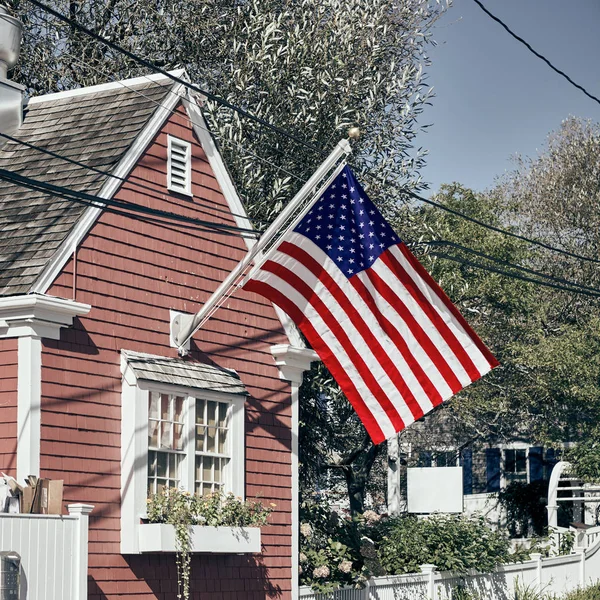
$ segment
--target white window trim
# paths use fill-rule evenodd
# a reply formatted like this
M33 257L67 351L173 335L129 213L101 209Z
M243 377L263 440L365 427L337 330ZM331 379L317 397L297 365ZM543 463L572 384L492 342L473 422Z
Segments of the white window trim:
M190 398L197 398L232 403L231 423L231 458L227 469L224 490L244 499L245 487L244 396L196 389L137 379L131 367L123 360L121 447L121 554L139 554L139 529L140 521L146 513L148 454L148 395L150 391L180 395ZM182 487L194 491L194 460L185 459L181 480ZM187 421L186 443L190 443L195 430L195 424L190 422L188 416L190 401L186 401L184 411Z
M174 136L167 135L168 146L167 151L167 189L176 193L187 195L193 197L191 186L191 169L192 147L190 143ZM186 184L184 188L172 182L172 145L174 140L177 144L185 147L186 156L185 163L185 172Z

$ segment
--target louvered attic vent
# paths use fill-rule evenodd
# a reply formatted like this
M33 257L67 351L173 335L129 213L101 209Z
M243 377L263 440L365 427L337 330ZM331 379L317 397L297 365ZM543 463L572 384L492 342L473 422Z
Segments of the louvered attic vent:
M168 154L167 177L167 186L169 190L191 196L191 145L187 142L168 135Z

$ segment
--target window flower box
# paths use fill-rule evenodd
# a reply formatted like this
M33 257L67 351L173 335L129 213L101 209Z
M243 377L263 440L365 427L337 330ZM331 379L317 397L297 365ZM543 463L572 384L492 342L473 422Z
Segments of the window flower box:
M261 531L259 527L226 527L200 526L191 526L191 553L261 553ZM175 529L171 524L157 523L141 523L139 527L139 552L144 553L157 552L172 553L176 551L176 544Z

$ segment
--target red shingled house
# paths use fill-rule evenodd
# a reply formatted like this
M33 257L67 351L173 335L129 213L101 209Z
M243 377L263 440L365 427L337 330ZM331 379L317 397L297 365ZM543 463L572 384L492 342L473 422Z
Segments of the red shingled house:
M180 358L169 334L174 312L195 313L245 253L249 242L234 230L229 235L162 218L144 217L132 212L77 203L40 190L1 181L0 194L0 470L21 480L31 474L65 481L64 503L90 503L87 598L97 600L175 598L176 582L174 555L166 543L145 532L143 521L148 490L165 483L200 492L219 489L277 504L269 524L261 529L260 545L242 554L220 546L216 538L192 558L192 596L203 599L289 599L297 595L297 551L297 393L302 374L315 357L283 314L260 297L240 291L194 336L188 357ZM31 98L18 128L7 132L21 140L113 175L105 175L13 141L0 141L0 169L104 198L122 200L191 218L247 229L251 226L197 104L184 86L162 76L151 76ZM0 93L21 94L19 86L2 79ZM183 429L183 442L174 441Z

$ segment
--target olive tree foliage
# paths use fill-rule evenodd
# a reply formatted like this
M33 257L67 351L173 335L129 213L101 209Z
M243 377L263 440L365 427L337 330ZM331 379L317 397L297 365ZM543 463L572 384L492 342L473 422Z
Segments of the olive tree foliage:
M402 205L399 186L422 187L419 171L425 160L424 153L414 145L422 112L432 97L424 76L433 24L450 0L182 0L176 3L163 0L47 0L49 5L102 36L167 69L185 67L190 79L202 88L309 142L311 149L212 101L200 98L206 118L249 212L259 229L267 225L353 125L362 131L350 161L358 172L369 176L364 185L389 217ZM25 23L22 57L12 76L33 95L148 74L138 63L31 5L27 0L8 0L13 12ZM315 482L324 472L343 473L355 511L363 509L366 492L365 487L381 448L374 448L330 375L321 367L312 371L304 389L303 422L311 425L302 429L304 482ZM319 401L329 397L329 411L321 412ZM379 462L375 467L381 474L386 471Z
M419 170L425 154L413 148L418 119L431 94L425 83L423 66L428 64L427 48L432 26L447 0L235 0L186 0L176 3L159 0L49 0L50 5L106 38L167 69L185 66L192 80L235 105L308 141L317 151L290 140L214 102L205 102L204 111L250 213L266 222L272 219L340 139L351 125L359 126L363 133L352 160L360 170L369 170L376 180L417 186L421 185ZM14 13L25 23L24 53L14 76L36 94L147 73L137 63L29 4L26 0L9 0ZM392 205L399 197L387 194L387 202Z

